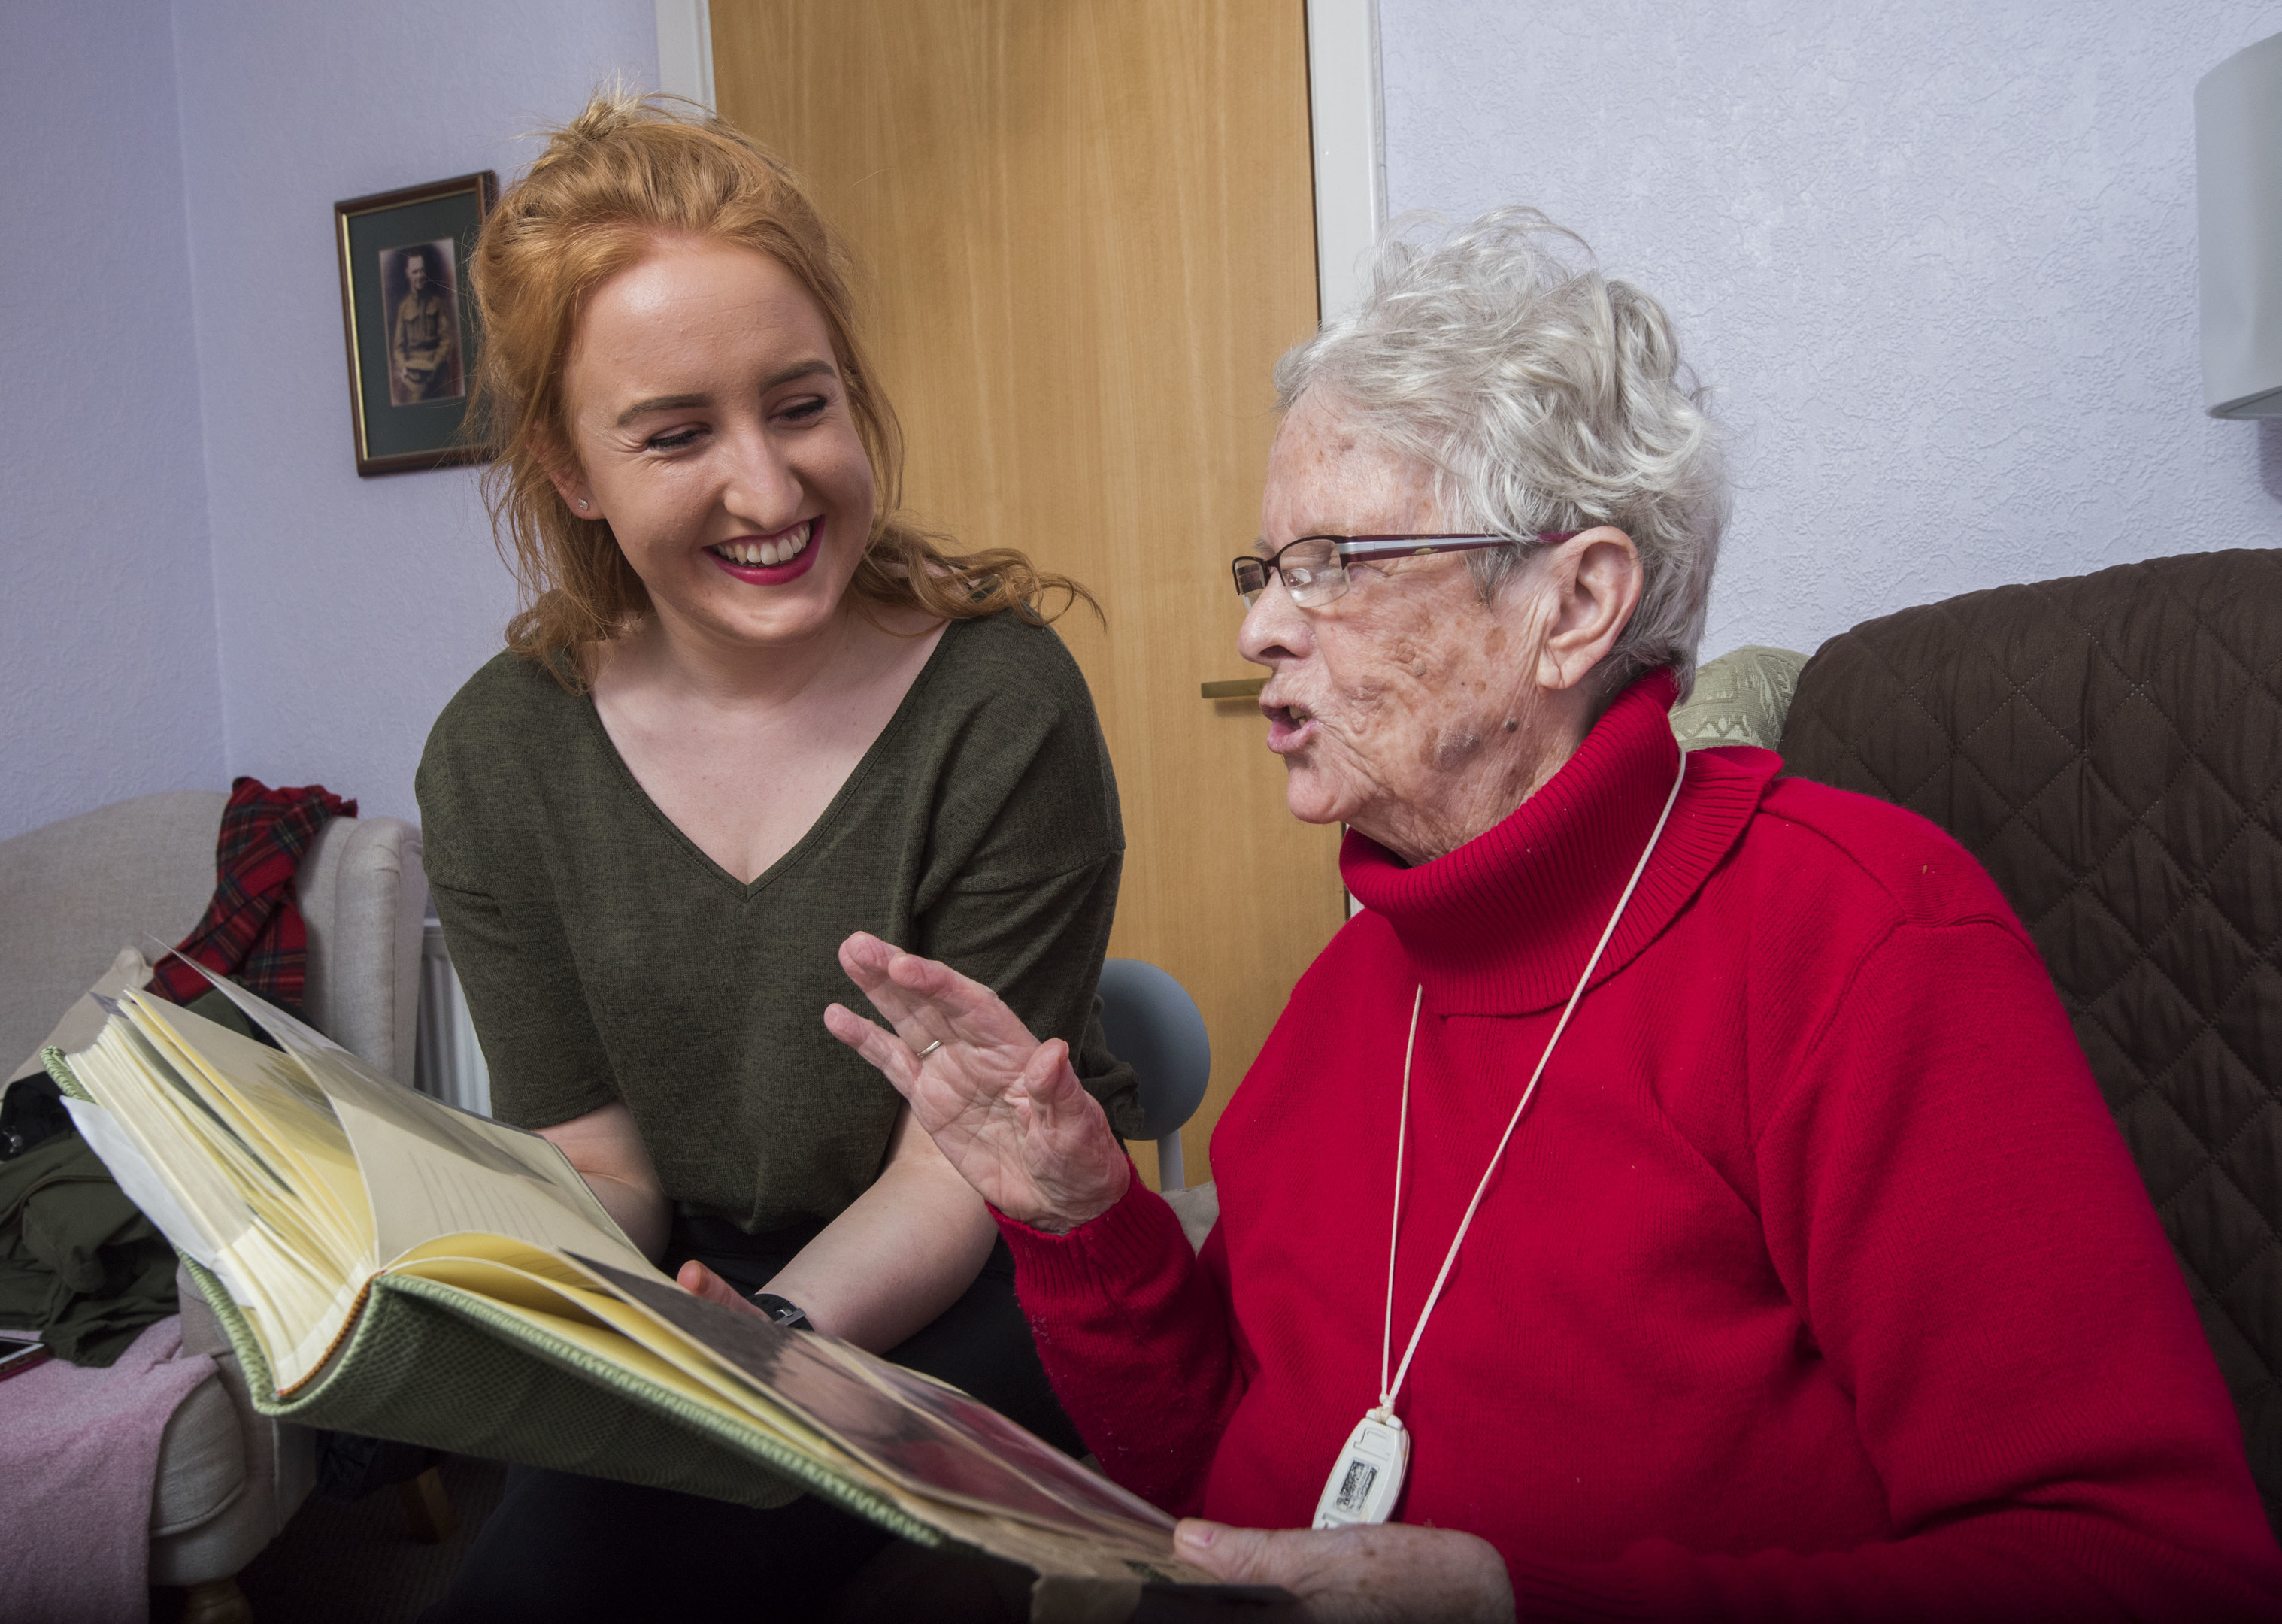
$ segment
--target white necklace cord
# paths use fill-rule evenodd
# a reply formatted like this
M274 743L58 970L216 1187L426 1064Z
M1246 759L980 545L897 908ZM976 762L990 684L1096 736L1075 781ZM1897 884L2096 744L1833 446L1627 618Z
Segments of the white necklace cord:
M1412 1050L1423 994L1423 982L1415 996L1409 1042L1406 1045L1399 1128L1393 1218L1391 1227L1387 1302L1382 1345L1381 1393L1373 1417L1399 1426L1393 1408L1430 1317L1440 1297L1467 1232L1511 1137L1526 1109L1555 1047L1563 1034L1656 849L1685 779L1687 758L1683 752L1679 771L1657 822L1576 985L1471 1198L1391 1382L1386 1376L1386 1357L1391 1343L1395 1240L1398 1237Z
M1400 1203L1407 1131L1408 1092L1416 1034L1423 999L1423 982L1415 995L1405 1052L1401 1112L1399 1116L1394 1204L1391 1222L1386 1306L1383 1325L1380 1389L1380 1410L1391 1410L1389 1371L1391 1364L1391 1338L1397 1242L1399 1239Z

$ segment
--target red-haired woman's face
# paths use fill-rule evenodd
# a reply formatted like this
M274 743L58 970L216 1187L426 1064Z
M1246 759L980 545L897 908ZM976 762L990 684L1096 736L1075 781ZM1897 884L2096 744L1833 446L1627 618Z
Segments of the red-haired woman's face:
M872 529L875 481L848 406L825 319L814 301L780 263L751 249L716 242L670 240L594 291L582 316L564 375L574 466L555 481L579 517L606 519L670 636L746 647L800 641L831 625Z

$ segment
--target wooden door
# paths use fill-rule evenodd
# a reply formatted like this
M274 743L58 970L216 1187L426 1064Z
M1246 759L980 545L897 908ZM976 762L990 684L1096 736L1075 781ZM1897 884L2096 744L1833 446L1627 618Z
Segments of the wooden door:
M869 342L909 439L906 506L969 545L1012 545L1093 588L1107 614L1106 629L1080 609L1057 623L1090 681L1116 767L1129 843L1112 952L1162 965L1198 998L1215 1047L1211 1092L1183 1137L1189 1182L1207 1179L1209 1132L1302 971L1343 918L1335 830L1294 821L1254 701L1206 701L1200 684L1260 674L1234 651L1240 611L1226 565L1257 533L1261 482L1272 431L1272 363L1317 320L1303 0L711 0L713 62L719 112L794 165L858 255ZM1137 1162L1153 1178L1154 1149L1136 1146Z

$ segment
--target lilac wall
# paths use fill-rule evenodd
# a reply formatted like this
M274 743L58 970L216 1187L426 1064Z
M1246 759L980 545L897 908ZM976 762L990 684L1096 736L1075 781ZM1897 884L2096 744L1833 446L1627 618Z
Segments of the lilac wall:
M657 55L652 0L395 0L382 8L248 0L177 0L175 19L190 260L198 294L196 335L229 766L273 781L322 781L372 812L415 817L412 776L430 722L462 681L497 649L513 597L469 469L358 478L353 465L331 203L490 167L505 181L539 149L521 135L574 115L595 84L616 74L654 86Z
M1587 238L1610 272L1632 277L1666 301L1735 434L1736 513L1714 599L1706 652L1758 641L1806 649L1863 618L1983 586L2069 574L2139 557L2237 545L2282 547L2282 425L2215 422L2201 415L2197 351L2193 86L2239 48L2282 30L2276 0L2105 0L2073 6L1967 0L1876 7L1778 0L1682 5L1665 0L1381 0L1390 205L1466 216L1501 201L1533 202Z
M0 202L7 271L7 317L0 325L0 554L7 580L0 627L0 838L117 798L166 789L222 787L224 758L171 27L165 0L121 0L99 6L11 4L0 8Z

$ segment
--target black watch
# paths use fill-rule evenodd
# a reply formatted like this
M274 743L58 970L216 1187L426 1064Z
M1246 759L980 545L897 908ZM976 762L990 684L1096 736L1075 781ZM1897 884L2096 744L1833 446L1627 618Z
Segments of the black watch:
M785 1330L805 1331L812 1328L803 1310L782 1296L765 1292L755 1292L750 1299L775 1325Z

